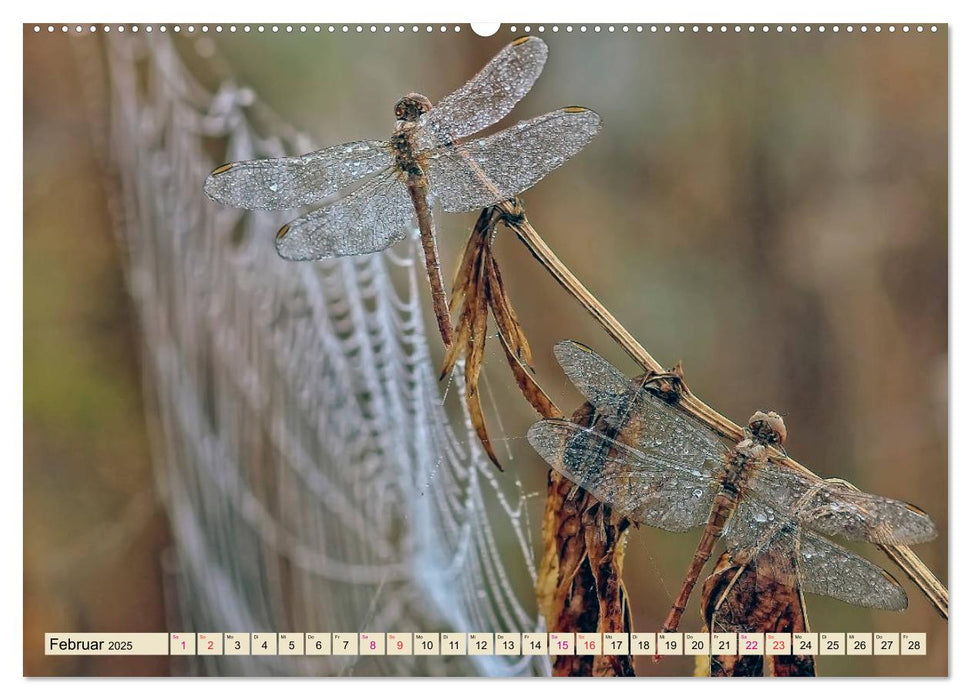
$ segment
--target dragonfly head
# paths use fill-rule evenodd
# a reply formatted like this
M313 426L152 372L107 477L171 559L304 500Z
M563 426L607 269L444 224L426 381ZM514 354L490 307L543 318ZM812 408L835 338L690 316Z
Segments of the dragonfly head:
M749 419L749 430L755 439L765 444L773 444L782 445L786 442L787 432L783 419L778 413L772 411L768 412L758 411Z
M416 93L409 93L397 102L395 108L395 116L399 121L410 122L415 122L423 114L431 110L432 106L430 100L423 95Z

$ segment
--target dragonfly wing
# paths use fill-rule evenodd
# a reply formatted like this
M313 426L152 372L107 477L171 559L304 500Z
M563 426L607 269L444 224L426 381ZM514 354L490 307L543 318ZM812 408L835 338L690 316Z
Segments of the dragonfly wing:
M565 420L549 419L534 424L528 432L528 440L537 452L557 471L592 494L602 502L635 521L674 532L683 532L706 522L718 484L706 476L670 462L662 455L647 454L616 441L592 429L582 427Z
M391 165L393 161L387 142L379 141L359 141L337 145L300 156L243 161L225 164L215 169L206 179L204 190L211 199L222 204L239 208L279 210L305 206L335 196L353 183Z
M879 567L811 532L801 529L794 519L781 516L765 505L753 499L745 498L737 507L723 535L734 562L741 564L755 562L759 576L793 587L798 583L804 591L832 597L848 603L864 607L898 610L907 607L907 595L893 578Z
M798 592L797 566L794 561L796 553L781 546L783 538L774 538L756 556L744 561L736 561L734 557L719 558L715 570L703 586L702 603L704 614L712 631L725 632L735 631L754 632L789 631L787 623L800 613L802 604Z
M674 408L645 389L642 383L630 379L591 349L579 343L567 340L556 344L553 351L559 363L574 385L596 409L598 414L623 435L625 441L644 451L662 455L669 461L710 476L722 468L728 449L712 431Z
M405 237L413 216L413 207L406 187L398 178L395 171L389 170L368 181L363 186L344 197L311 212L285 225L277 234L276 247L281 257L291 260L317 260L334 257L370 253L385 249Z
M491 136L435 149L425 156L431 190L445 211L454 212L472 210L501 202L526 190L577 153L596 135L602 124L601 118L593 111L578 107L568 107L522 122Z
M477 132L498 121L510 112L517 102L527 94L543 69L548 53L548 46L538 37L521 37L506 46L471 79L456 91L445 97L419 119L419 144L423 149L450 143L457 139Z
M863 558L810 532L802 531L799 537L799 574L805 591L835 598L851 604L863 607L893 610L904 610L908 604L907 594L890 574Z
M892 499L855 490L839 481L824 480L813 475L804 474L783 465L769 462L749 476L748 487L761 500L793 514L803 526L828 536L841 536L851 540L893 545L906 545L929 541L937 535L934 524L927 514L912 505Z
M762 551L773 545L773 540L784 535L786 531L798 529L798 521L785 515L784 511L762 501L746 491L737 504L723 532L723 537L735 562L740 564L754 560Z

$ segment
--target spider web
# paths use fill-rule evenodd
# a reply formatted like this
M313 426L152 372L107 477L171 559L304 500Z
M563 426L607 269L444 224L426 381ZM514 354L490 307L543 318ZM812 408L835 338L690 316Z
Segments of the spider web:
M416 238L381 254L296 265L277 258L271 235L287 218L268 213L225 210L210 204L201 190L206 175L218 162L312 151L313 145L270 112L249 89L236 85L214 55L202 60L176 51L192 44L157 34L78 40L85 77L91 110L101 118L100 137L114 185L112 203L130 288L140 323L147 404L157 485L171 522L174 545L166 558L173 631L251 632L526 631L543 629L531 593L536 577L524 489L509 475L498 476L482 452L463 407L446 407L431 359L421 312L423 276ZM549 673L546 657L467 656L213 656L191 658L189 672L211 674L445 675ZM193 74L222 70L218 88L210 91ZM460 367L453 378L452 398L462 394Z

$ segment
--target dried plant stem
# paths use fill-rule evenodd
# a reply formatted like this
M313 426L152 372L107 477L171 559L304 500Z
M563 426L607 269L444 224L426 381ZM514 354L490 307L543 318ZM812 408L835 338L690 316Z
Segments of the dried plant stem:
M918 587L944 619L948 619L948 590L909 547L878 545L893 562L899 566Z
M514 200L498 205L507 216L507 224L517 235L531 253L562 287L582 305L631 358L649 372L664 373L664 369L630 333L576 277L554 253L526 218L521 204ZM948 619L948 590L908 546L877 545L918 587L943 618ZM744 429L722 415L699 399L685 387L678 405L686 412L704 423L726 439L737 442L744 438ZM774 458L797 470L811 474L810 470L786 455L776 452Z

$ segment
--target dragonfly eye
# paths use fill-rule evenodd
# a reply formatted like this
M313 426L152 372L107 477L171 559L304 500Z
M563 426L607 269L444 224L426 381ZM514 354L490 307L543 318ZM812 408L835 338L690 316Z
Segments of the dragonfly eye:
M773 411L768 412L758 411L750 418L749 424L749 428L753 436L763 443L784 445L787 435L787 429L781 416L777 413Z
M427 97L417 93L410 93L398 101L395 107L395 114L397 119L402 121L411 122L417 121L420 116L430 110L432 106Z

